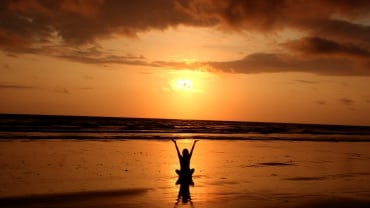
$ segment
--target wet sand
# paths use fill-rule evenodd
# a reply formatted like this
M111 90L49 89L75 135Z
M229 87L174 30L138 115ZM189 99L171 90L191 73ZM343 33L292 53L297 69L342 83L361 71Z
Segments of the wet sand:
M370 143L364 142L301 142L279 141L252 141L202 140L196 145L191 165L195 170L193 178L195 185L190 187L191 202L184 203L177 200L179 185L175 185L177 178L175 171L179 166L174 145L169 141L134 140L122 141L38 140L0 141L0 207L370 207ZM193 140L182 140L178 142L180 149L185 147L190 148Z

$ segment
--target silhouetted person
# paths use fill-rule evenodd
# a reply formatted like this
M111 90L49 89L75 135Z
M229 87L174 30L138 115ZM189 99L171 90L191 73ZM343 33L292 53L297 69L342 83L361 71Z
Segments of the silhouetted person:
M183 155L181 155L176 142L173 138L172 140L176 147L177 152L180 164L180 170L176 170L176 172L179 176L179 178L176 183L176 184L180 184L180 186L178 196L178 202L181 198L183 203L187 203L189 200L191 204L191 199L189 187L190 185L194 185L192 178L192 174L194 173L194 169L190 169L190 161L195 145L199 140L195 140L191 149L190 154L187 148L183 149L182 154Z
M180 164L180 170L176 170L176 172L179 176L179 180L175 183L178 184L182 184L186 183L189 185L193 185L192 176L194 169L190 169L190 161L196 142L200 141L199 140L195 140L191 149L190 154L187 148L183 149L182 154L183 155L181 155L176 142L173 138L172 140L174 142L177 152Z

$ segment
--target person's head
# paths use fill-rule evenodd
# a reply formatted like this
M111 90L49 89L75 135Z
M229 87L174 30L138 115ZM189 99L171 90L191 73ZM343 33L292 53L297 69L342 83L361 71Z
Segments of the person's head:
M182 153L182 157L183 155L184 157L189 156L189 152L188 149L184 148L186 149L183 149Z

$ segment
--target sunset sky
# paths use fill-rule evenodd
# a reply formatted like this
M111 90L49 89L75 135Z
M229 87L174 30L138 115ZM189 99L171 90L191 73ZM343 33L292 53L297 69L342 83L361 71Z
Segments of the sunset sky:
M13 113L168 118L315 123L370 125L370 0L324 0L318 1L296 0L144 0L61 0L57 1L27 0L18 1L2 0L0 4L0 113Z

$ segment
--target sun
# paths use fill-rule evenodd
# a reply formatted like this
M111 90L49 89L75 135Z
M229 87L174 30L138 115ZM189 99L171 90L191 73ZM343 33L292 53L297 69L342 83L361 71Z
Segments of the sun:
M192 82L188 79L178 79L177 82L177 87L179 90L188 91L192 90L192 86L193 88Z
M178 92L181 96L186 94L187 95L204 93L204 89L207 78L208 80L211 76L207 72L190 70L182 70L180 71L176 70L178 71L174 71L166 72L170 75L167 82L167 86L163 88L165 90L163 91L172 92Z

